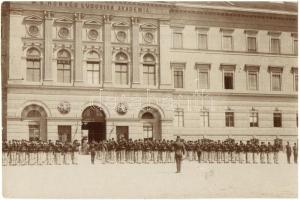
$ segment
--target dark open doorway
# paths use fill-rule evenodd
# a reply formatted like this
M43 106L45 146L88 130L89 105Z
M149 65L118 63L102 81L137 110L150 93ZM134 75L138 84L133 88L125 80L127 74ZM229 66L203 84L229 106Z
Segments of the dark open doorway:
M88 130L88 140L89 142L94 141L98 142L106 139L106 121L104 112L98 107L96 106L90 106L83 111L82 118L82 130Z

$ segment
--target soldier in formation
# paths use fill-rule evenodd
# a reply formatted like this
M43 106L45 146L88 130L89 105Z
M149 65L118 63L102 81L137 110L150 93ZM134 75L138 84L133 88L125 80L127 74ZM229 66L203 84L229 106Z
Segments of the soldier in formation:
M13 140L11 141L3 141L2 146L3 157L2 158L2 165L5 166L9 165L13 166L20 165L59 165L63 164L67 165L72 164L78 164L77 160L80 143L76 140L72 143L68 142L62 143L64 142L56 141L55 145L50 139L48 142L38 140L34 141L20 140Z
M275 143L254 141L250 140L245 142L241 141L237 142L232 139L214 141L209 139L199 139L195 141L190 140L182 141L186 152L185 160L192 162L196 161L200 163L216 163L259 164L279 164L279 153L282 149L282 145L275 141ZM146 164L153 163L157 164L162 163L175 163L175 141L171 140L159 140L141 139L135 140L131 139L127 140L123 138L117 141L114 138L98 142L94 141L89 143L89 150L91 154L91 163L127 163ZM50 141L39 141L13 140L11 141L4 141L2 145L3 156L2 157L3 165L63 165L78 164L79 142L76 140L72 142ZM288 164L293 156L294 163L297 163L298 149L296 143L291 147L288 143L285 147Z

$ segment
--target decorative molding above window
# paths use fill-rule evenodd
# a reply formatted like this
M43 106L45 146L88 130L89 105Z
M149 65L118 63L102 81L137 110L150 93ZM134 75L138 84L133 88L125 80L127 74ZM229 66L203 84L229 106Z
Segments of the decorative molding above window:
M44 20L40 17L35 15L32 15L25 17L24 20L25 23L34 24L41 24L43 21Z
M283 67L281 66L269 66L268 69L269 72L275 72L282 73L283 69Z
M291 37L296 38L298 38L298 33L291 33Z
M207 33L208 32L210 28L208 27L196 26L195 29L197 31L200 33Z
M260 70L260 66L258 65L245 64L245 71L259 71Z
M221 63L220 65L220 69L225 70L231 71L235 71L236 68L236 64L228 64L224 63L224 64Z
M142 31L153 30L157 29L157 26L153 24L149 23L148 24L144 24L140 25L140 28Z
M93 19L91 19L84 22L85 25L94 26L101 26L102 24L103 23L99 20Z
M180 68L181 69L185 69L186 65L186 63L184 62L171 62L170 64L171 68L176 68L176 69Z
M298 67L292 67L291 70L292 73L298 74Z
M55 20L56 25L57 24L72 24L73 22L74 21L70 18L66 17L62 17Z
M232 34L234 31L234 29L224 28L220 28L220 32L222 32L224 34Z
M273 32L269 31L268 34L269 35L273 37L279 37L281 34L281 32L275 32L271 31Z
M244 33L248 35L253 35L253 36L257 35L258 31L256 30L244 30Z
M117 22L112 25L113 27L122 28L129 28L130 24L129 26L129 23L125 22Z
M173 31L183 32L181 31L184 29L184 25L182 25L176 24L178 25L172 24L174 25L170 25L170 28L174 30Z
M211 64L209 63L195 63L195 69L200 70L206 70L206 71L210 70L211 66Z

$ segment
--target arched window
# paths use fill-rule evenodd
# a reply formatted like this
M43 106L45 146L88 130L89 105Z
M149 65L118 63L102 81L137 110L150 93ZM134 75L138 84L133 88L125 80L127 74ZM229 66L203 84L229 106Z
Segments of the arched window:
M57 81L59 82L66 83L70 83L71 81L71 57L68 51L64 50L60 50L57 55Z
M21 114L22 119L27 120L28 120L29 138L30 140L34 140L39 139L45 141L47 140L47 120L46 122L47 115L44 109L40 106L35 104L32 104L25 107Z
M87 82L91 84L99 84L100 78L100 62L98 53L94 51L92 51L88 53L87 58Z
M40 53L37 49L33 48L31 48L27 51L26 60L26 64L27 68L26 77L27 81L35 82L39 82L41 78L41 62Z
M126 54L122 52L121 52L116 55L115 70L115 80L116 84L123 85L127 85L128 83L128 58Z
M156 83L156 75L155 64L155 60L154 56L150 54L146 54L143 58L143 83L148 86L151 85L155 85Z

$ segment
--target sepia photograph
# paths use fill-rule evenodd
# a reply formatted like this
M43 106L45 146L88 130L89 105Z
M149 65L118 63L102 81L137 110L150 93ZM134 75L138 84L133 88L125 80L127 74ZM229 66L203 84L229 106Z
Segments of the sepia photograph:
M193 198L298 198L298 1L131 1L6 1L1 4L2 166L2 198L138 198L142 199Z

